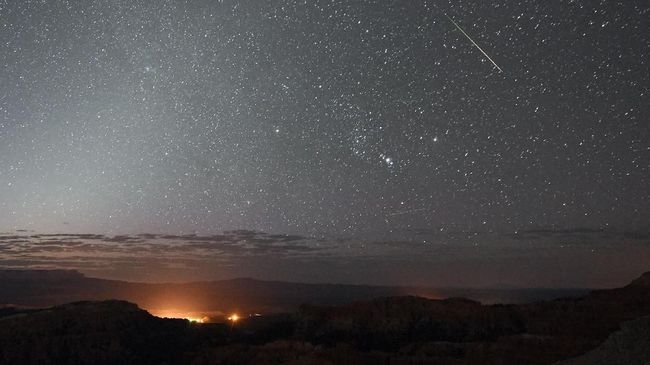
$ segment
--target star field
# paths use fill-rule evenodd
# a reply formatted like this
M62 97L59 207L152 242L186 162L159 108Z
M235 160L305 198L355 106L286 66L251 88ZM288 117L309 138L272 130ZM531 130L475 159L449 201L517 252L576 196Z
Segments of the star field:
M209 234L236 229L321 237L359 237L415 229L492 232L513 232L541 227L644 231L650 220L649 36L650 7L643 1L494 1L276 1L68 1L0 1L0 230L30 229L40 232ZM453 19L502 69L501 73L449 20Z

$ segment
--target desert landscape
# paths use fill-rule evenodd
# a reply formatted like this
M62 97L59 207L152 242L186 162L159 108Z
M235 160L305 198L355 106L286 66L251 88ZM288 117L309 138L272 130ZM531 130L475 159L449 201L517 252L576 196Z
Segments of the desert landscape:
M125 283L100 284L103 280L86 278L78 272L0 272L4 291L0 292L0 302L22 302L23 306L5 305L0 312L0 364L71 364L76 363L117 364L460 364L643 364L649 356L650 326L650 273L646 273L623 288L592 291L586 295L520 304L485 304L464 298L431 299L415 296L370 297L396 293L384 288L360 287L330 287L284 283L253 283L245 280L211 284L224 297L261 303L257 309L266 308L269 312L252 314L253 305L238 306L227 300L218 302L213 309L222 308L221 314L211 317L167 318L153 315L136 304L121 300L98 300L108 296L138 298L123 291ZM25 304L81 296L95 299L42 308L29 307ZM196 294L196 283L192 289L164 288L171 297ZM142 299L148 295L158 295L154 289L146 292L132 288ZM236 286L240 292L230 297L227 285ZM295 292L293 298L285 298L289 291ZM84 280L93 285L80 285ZM10 291L19 286L23 291Z

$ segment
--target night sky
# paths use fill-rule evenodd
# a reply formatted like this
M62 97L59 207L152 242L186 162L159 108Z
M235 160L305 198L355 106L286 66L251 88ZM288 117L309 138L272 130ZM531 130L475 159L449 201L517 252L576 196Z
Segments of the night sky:
M0 267L71 267L114 277L148 280L248 275L308 281L489 285L505 282L520 285L615 285L637 276L650 261L650 64L650 5L645 1L346 1L191 1L171 0L19 1L0 1L0 232ZM60 251L38 251L44 237L14 238L17 229L20 236L53 233L106 235L84 255L67 243L88 239L70 235L56 241ZM183 264L164 247L196 242L195 236L205 245ZM129 252L118 235L128 235L145 252ZM143 233L175 235L161 240L160 236L134 236Z

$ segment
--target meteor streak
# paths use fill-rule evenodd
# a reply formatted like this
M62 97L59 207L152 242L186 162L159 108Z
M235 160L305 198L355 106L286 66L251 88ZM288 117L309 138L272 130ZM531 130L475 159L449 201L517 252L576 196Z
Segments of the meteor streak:
M483 54L499 71L500 72L504 72L489 55L471 38L454 20L446 14L445 15L455 26L458 30L460 30L465 37L472 42L473 45L480 50Z
M423 211L428 210L425 208L421 208L419 209L415 209L404 211L400 211L389 214L387 215L390 216L394 216L408 214Z

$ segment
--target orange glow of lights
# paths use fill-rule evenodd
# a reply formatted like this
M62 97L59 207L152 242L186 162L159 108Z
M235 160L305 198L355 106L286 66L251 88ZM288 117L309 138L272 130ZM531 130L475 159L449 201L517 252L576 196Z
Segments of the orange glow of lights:
M185 319L193 323L205 323L209 320L207 317L197 318L186 317L183 319Z
M193 323L201 324L210 322L210 318L206 316L200 317L202 316L193 315L189 313L185 313L165 310L166 311L162 311L152 312L153 315L160 318L179 319L183 319Z
M233 314L226 318L230 321L233 322L233 323L238 321L240 318L238 314Z

